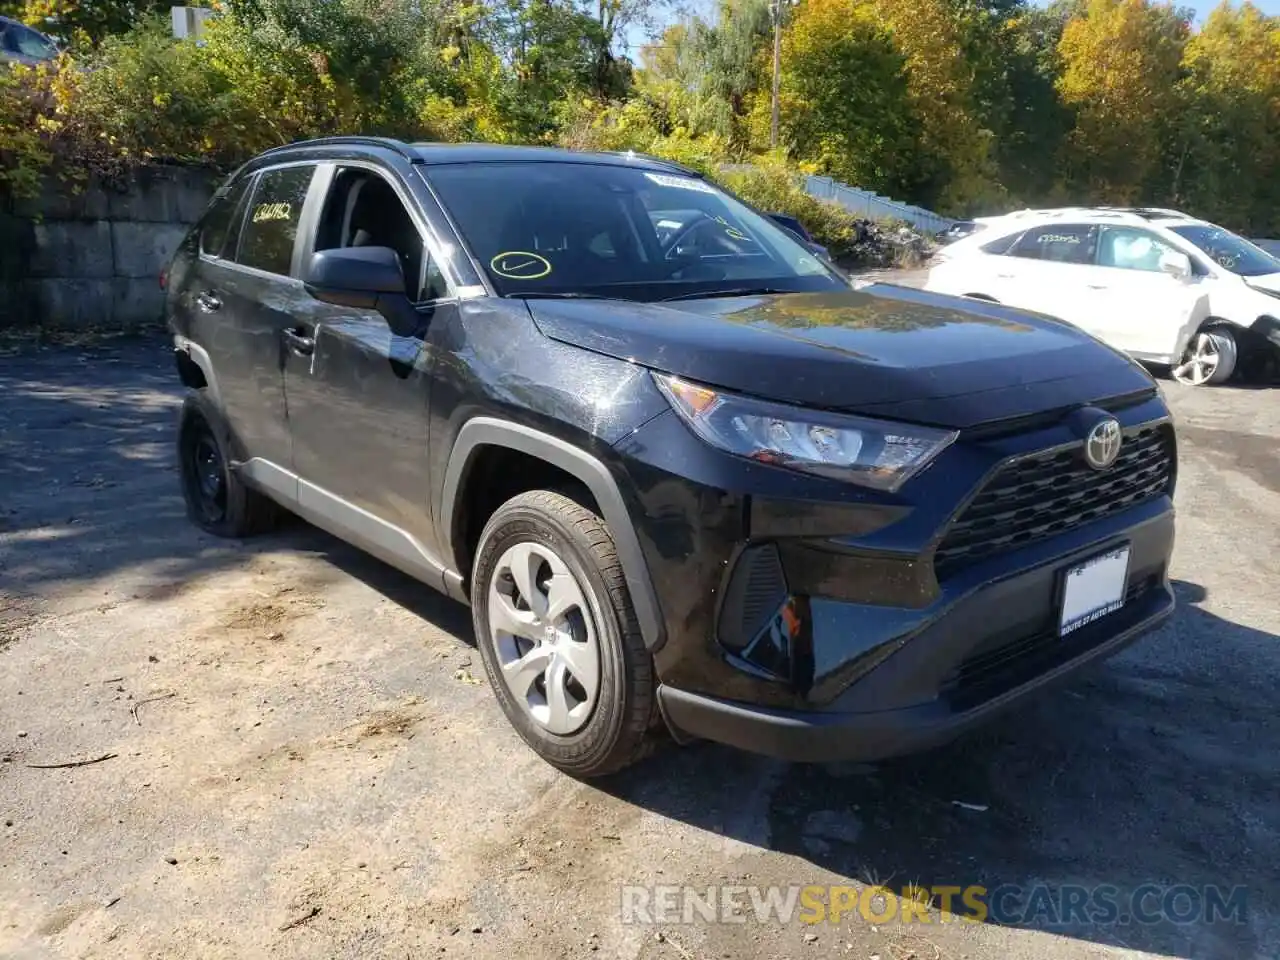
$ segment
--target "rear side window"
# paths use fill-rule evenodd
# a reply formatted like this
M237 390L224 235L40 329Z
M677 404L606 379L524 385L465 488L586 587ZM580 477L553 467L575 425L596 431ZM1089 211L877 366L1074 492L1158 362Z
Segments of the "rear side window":
M228 192L214 201L204 218L200 232L200 254L216 258L223 256L232 225L235 221L250 180L246 178L231 187Z
M235 260L243 265L283 276L289 275L300 218L315 167L307 165L265 171L259 178L247 210Z
M1009 251L1011 256L1053 262L1075 264L1094 264L1097 241L1097 227L1092 225L1053 224L1034 228L1024 233Z

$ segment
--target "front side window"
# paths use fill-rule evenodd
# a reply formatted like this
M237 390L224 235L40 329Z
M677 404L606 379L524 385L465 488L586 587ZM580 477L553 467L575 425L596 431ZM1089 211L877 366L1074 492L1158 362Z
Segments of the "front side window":
M248 206L235 259L238 263L271 273L286 276L290 274L295 240L302 211L315 167L306 165L269 170L261 174Z
M1165 253L1176 253L1172 247L1160 240L1149 231L1131 227L1108 227L1102 227L1098 255L1098 265L1103 266L1150 272L1160 272L1160 260Z
M688 175L622 166L561 162L501 162L432 166L426 174L462 236L501 296L592 296L648 300L765 288L791 292L847 289L847 283L822 264L794 235L703 180Z
M1252 277L1280 273L1280 260L1255 245L1227 230L1208 224L1170 227L1172 231L1190 242L1204 253L1217 265L1240 276Z
M1067 264L1092 264L1095 258L1097 227L1092 225L1053 224L1033 228L1022 235L1009 251L1011 256Z
M397 253L406 282L406 293L418 303L449 297L448 287L440 268L429 254L420 231L394 188L382 176L362 168L343 168L336 173L322 212L315 247L316 251L363 246L388 247Z

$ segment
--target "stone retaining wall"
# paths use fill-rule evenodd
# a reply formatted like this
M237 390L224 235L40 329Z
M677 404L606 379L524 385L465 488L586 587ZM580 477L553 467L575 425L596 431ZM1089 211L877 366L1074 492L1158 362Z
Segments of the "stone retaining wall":
M40 196L26 201L0 197L0 327L41 327L49 329L134 329L159 322L164 298L158 282L161 271L193 222L200 217L221 175L199 168L153 167L140 170L124 190L92 181L77 190L50 178Z

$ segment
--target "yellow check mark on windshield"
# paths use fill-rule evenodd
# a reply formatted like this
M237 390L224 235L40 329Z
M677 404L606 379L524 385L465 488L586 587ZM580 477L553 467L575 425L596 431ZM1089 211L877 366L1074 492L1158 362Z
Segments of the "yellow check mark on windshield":
M499 275L513 279L526 280L540 279L551 273L552 267L547 259L535 253L524 251L510 251L496 254L490 262L490 268Z

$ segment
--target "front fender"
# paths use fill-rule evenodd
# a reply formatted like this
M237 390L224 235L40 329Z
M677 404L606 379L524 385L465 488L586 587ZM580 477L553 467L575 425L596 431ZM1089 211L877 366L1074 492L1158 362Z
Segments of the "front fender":
M633 522L613 474L598 458L564 440L529 426L493 417L479 416L467 421L461 428L449 456L444 479L441 506L442 529L452 529L456 512L459 508L460 486L477 452L488 445L510 449L542 460L568 473L586 486L599 506L614 541L640 628L647 647L652 651L658 650L665 641L665 630L657 597ZM451 593L461 594L461 579L456 583L446 583ZM458 565L446 540L450 570Z

